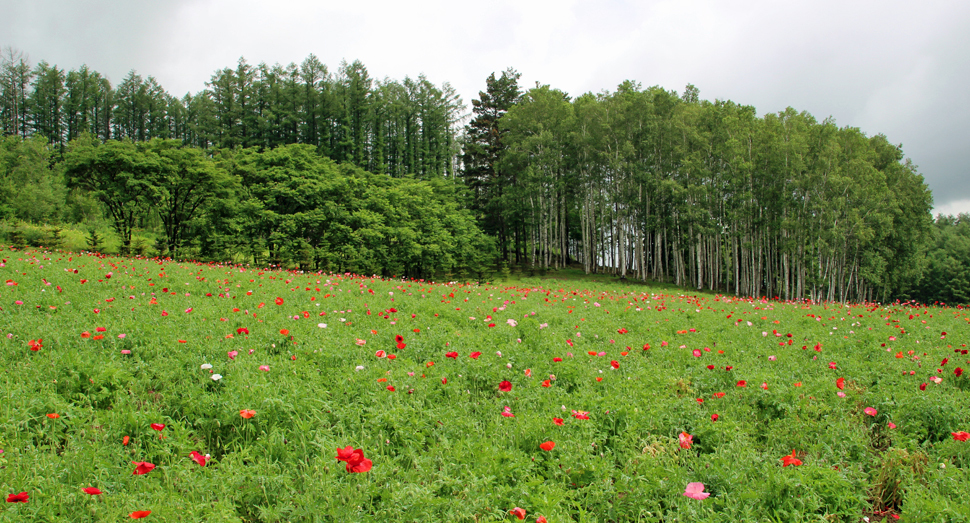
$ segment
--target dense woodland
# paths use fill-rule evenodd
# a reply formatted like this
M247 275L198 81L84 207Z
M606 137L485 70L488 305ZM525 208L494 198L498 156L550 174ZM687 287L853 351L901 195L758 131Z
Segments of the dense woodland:
M0 65L0 218L14 237L20 224L79 227L97 238L99 226L110 227L125 251L387 275L478 278L509 268L536 271L575 265L596 272L750 296L849 301L906 299L970 303L970 216L931 218L932 196L917 169L889 139L791 109L758 116L755 108L730 101L706 101L691 84L681 93L628 81L611 91L574 97L547 85L523 91L514 69L491 75L469 111L448 83L436 86L424 77L375 80L361 62L341 63L334 72L312 55L298 65L237 64L214 72L203 92L175 97L154 79L131 72L117 85L88 67L67 71L7 48ZM157 239L148 250L137 242L145 235Z

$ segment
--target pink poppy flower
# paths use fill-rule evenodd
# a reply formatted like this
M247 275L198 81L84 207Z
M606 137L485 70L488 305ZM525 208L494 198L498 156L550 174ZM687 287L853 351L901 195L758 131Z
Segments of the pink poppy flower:
M678 437L680 447L684 449L690 449L691 447L693 436L682 431Z
M690 482L687 486L683 495L691 498L697 500L702 500L707 498L711 494L704 492L704 484L699 482Z

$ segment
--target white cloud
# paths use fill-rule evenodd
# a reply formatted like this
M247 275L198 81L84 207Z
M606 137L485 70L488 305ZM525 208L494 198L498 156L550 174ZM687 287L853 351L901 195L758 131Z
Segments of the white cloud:
M970 199L962 199L949 202L945 204L936 206L933 210L932 213L934 217L940 214L947 215L970 214Z

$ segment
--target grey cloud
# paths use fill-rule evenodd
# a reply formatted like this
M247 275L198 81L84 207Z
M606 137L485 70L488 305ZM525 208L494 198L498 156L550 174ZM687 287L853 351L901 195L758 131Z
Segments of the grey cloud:
M252 64L299 62L312 52L333 70L342 59L361 59L375 78L426 75L435 83L452 82L466 103L478 95L488 74L511 66L523 73L522 86L529 87L537 80L575 95L614 89L625 78L680 91L688 81L698 86L704 99L728 99L756 107L761 115L791 106L821 119L833 116L839 125L859 127L869 135L883 133L919 166L940 205L970 199L968 172L970 104L965 94L970 75L970 4L953 0L914 2L900 0L878 1L672 0L639 2L570 0L521 2L510 0L468 4L438 0L403 2L372 0L350 3L285 0L271 4L254 0L185 0L154 2L107 0L81 2L0 0L0 44L20 48L34 61L44 60L70 70L85 63L118 83L130 69L153 76L173 95L199 91L217 68L233 67L242 55Z

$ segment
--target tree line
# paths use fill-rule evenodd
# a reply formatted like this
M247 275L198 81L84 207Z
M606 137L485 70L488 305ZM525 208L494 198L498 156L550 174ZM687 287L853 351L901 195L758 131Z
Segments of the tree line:
M464 174L485 231L497 238L502 257L540 267L560 267L576 262L587 270L752 296L778 296L784 299L847 300L881 300L913 294L926 264L925 241L932 227L930 191L912 163L884 135L867 136L857 128L839 127L830 119L819 122L809 114L791 109L758 117L754 108L729 101L702 101L696 88L689 84L683 94L626 81L614 91L572 97L547 85L520 92L517 71L490 76L479 99L473 101L475 116L468 126L469 146L464 149Z
M460 148L457 138L463 103L450 83L435 86L423 75L402 80L374 79L361 62L341 63L333 73L312 54L300 64L251 65L242 57L236 65L215 71L203 91L178 97L169 94L152 76L143 77L133 70L115 87L106 77L84 65L69 72L43 61L33 66L23 53L7 47L0 57L0 131L5 135L42 136L58 149L87 133L103 140L130 140L173 139L201 149L214 149L258 147L265 149L296 143L313 145L318 152L339 162L349 162L368 171L397 177L412 173L420 177L455 176Z
M333 74L312 55L299 65L239 64L214 72L204 91L177 99L133 71L116 87L86 66L68 73L44 62L31 67L23 55L6 49L0 69L0 127L6 136L0 211L8 219L84 221L101 211L130 249L131 231L143 226L157 229L166 250L211 258L246 253L253 262L291 263L306 267L426 276L442 270L481 274L505 265L534 270L578 265L583 270L744 295L819 300L970 300L970 260L963 251L965 217L931 219L932 197L916 167L886 138L790 109L758 116L755 108L724 100L703 101L694 85L679 93L626 81L612 91L573 97L546 84L524 91L513 68L490 76L472 106L471 119L462 127L463 104L447 82L438 88L425 78L374 81L360 62L342 63ZM91 180L110 169L97 158L104 155L127 159L120 173L142 172L148 188L135 208L115 208ZM196 175L210 181L187 218L179 216L174 186ZM30 198L14 198L26 184L35 189ZM47 162L46 172L23 167ZM132 192L136 185L114 181Z

